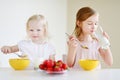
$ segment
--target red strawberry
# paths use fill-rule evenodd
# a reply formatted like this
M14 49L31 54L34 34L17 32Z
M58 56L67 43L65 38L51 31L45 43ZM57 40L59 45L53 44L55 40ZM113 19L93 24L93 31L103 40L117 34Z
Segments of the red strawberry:
M62 60L58 60L56 63L56 66L60 66L58 67L62 68L62 64L63 64Z
M53 71L55 69L51 68L47 68L47 71Z
M47 65L46 63L47 67L47 68L51 68L55 66L53 65L55 65L53 60L47 60Z
M45 67L47 65L47 61L49 60L45 60L43 63Z
M58 67L60 66L55 66L54 69L54 71L62 71L62 68Z
M55 65L53 60L49 60L51 59L47 60L46 59L43 63L45 67L46 66L48 68L50 68L54 66Z
M66 64L64 63L63 62L62 67L65 71L67 68L68 68Z
M59 63L63 63L62 60L58 60L57 62Z
M44 70L44 66L45 68L44 64L40 64L39 67L41 70Z

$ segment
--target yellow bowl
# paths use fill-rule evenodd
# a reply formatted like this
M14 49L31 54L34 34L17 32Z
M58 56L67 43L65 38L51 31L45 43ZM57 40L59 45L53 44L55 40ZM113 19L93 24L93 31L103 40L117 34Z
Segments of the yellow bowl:
M12 68L16 70L24 70L27 66L28 68L29 63L30 65L30 60L29 59L19 58L15 58L13 59L9 59L9 63Z
M79 60L79 64L82 69L83 67L83 69L88 71L91 70L95 69L98 65L99 63L99 61L97 60L84 59L83 60Z

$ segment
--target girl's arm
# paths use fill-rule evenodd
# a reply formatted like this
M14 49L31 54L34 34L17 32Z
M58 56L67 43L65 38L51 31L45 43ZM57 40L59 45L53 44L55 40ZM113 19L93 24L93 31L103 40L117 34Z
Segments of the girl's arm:
M78 43L76 39L77 38L72 37L72 39L70 36L68 43L67 41L68 46L68 50L67 59L67 64L70 68L71 67L74 65L76 55L76 51L77 49Z
M6 53L4 54L11 53L19 51L18 45L13 45L15 46L4 46L1 48L1 52Z
M100 48L99 50L100 54L107 65L111 66L113 63L113 58L110 48L108 47L109 48L105 49ZM103 34L108 40L109 38L109 37L107 33L105 32L103 32Z
M111 66L113 63L113 58L110 48L106 49L104 49L100 48L99 50L100 54L107 65Z
M73 67L75 61L76 51L70 48L68 48L68 50L67 60L67 64L69 67Z

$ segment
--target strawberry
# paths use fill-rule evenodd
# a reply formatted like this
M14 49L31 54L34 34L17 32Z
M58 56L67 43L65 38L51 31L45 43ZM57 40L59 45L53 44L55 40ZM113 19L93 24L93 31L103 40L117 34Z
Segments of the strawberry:
M55 61L48 59L50 60L46 60L41 64L39 66L40 69L45 70L50 72L55 71L62 71L67 69L68 68L66 64L62 62L64 61L61 60Z
M47 68L51 68L55 66L53 65L55 65L53 60L47 60L47 65L46 63L47 67Z
M62 71L62 68L58 67L60 66L55 66L54 69L54 71Z
M44 70L44 66L45 68L44 64L40 64L39 67L39 69Z
M47 71L53 71L55 69L51 68L47 68Z
M68 68L66 64L64 63L63 62L62 67L65 71L67 68Z
M49 60L44 60L43 65L46 66L47 65L47 61Z
M58 62L56 62L55 66L60 66L58 67L62 68L62 63Z

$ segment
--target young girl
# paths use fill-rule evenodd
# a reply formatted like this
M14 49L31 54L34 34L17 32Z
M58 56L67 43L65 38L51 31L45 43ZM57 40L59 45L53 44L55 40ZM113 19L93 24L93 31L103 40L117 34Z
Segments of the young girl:
M26 30L29 40L24 40L20 41L17 45L11 46L3 46L1 49L2 52L6 54L8 53L12 53L20 51L21 52L24 54L26 54L28 58L29 58L31 62L30 66L33 67L36 65L34 64L38 62L36 61L42 59L40 58L45 59L53 59L55 54L55 49L53 45L48 42L48 30L47 26L48 28L47 22L44 16L42 15L34 15L30 17L27 22L26 29Z
M98 25L99 14L89 7L85 7L81 8L77 13L76 18L76 26L74 30L74 35L76 36L71 35L69 38L68 45L68 50L67 63L69 67L77 68L81 68L80 67L78 63L78 62L82 57L83 53L82 52L88 51L89 57L93 55L92 53L96 53L97 55L99 54L107 65L111 66L113 63L113 59L111 51L109 47L106 49L101 48L100 43L99 45L99 40L94 36L93 36ZM99 64L97 68L98 69L102 68L101 67L101 64ZM107 34L104 33L104 36L107 37L108 37Z

